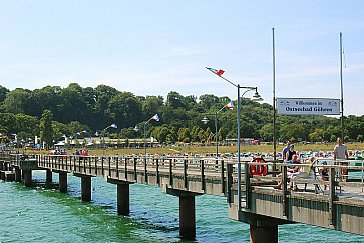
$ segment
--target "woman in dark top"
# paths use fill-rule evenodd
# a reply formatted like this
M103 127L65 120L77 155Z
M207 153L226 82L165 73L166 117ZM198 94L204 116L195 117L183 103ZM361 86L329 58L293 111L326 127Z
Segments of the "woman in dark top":
M295 150L294 152L294 144L291 144L290 146L290 150L288 151L286 155L287 161L291 161L294 154L295 156L296 152Z

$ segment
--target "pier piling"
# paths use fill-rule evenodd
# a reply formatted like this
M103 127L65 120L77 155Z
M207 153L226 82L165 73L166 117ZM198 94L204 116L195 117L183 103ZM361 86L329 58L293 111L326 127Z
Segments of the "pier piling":
M62 192L67 192L67 172L61 172L57 173L59 174L59 191ZM50 174L52 173L51 171ZM90 193L91 195L91 192Z
M21 169L19 167L15 167L15 181L17 182L21 182L22 177L21 176Z
M81 200L86 202L91 201L91 176L81 176Z
M128 216L130 211L129 206L129 183L119 183L121 184L117 184L117 211L118 215Z
M32 170L22 170L22 174L24 177L24 185L27 187L31 187L32 185Z
M46 172L46 184L48 185L52 183L52 171L49 169L47 169Z

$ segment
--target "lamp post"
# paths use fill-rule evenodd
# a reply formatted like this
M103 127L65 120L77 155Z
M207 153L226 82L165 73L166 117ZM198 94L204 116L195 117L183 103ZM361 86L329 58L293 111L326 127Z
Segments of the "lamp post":
M117 125L114 123L110 125L103 129L102 132L103 147L103 154L104 156L105 146L105 140L104 136L107 129L109 128L113 128L117 129Z
M215 116L215 135L216 151L216 155L217 159L219 157L218 146L218 125L217 121L218 117L218 113L222 111L222 110L226 108L228 109L232 109L234 108L234 104L232 101L230 102L219 110L212 114ZM204 124L206 124L210 121L209 120L207 116L203 116L205 117L201 120ZM207 114L205 115L210 115L208 114Z
M156 114L153 116L144 123L143 129L144 145L144 152L145 162L147 158L146 153L146 125L152 120L154 120L158 122L160 119L158 115L159 114Z
M160 119L158 115L159 114L156 114L153 116L144 123L143 131L144 141L144 179L146 183L147 181L147 162L146 145L146 125L152 120L154 120L158 122Z
M252 99L253 100L257 101L261 101L263 100L259 94L257 90L257 87L241 86L232 82L221 75L225 72L222 69L218 70L206 67L207 69L220 77L237 88L237 102L238 100L237 109L237 123L238 127L237 131L238 141L238 206L239 212L242 208L241 203L241 193L242 195L241 186L241 170L240 147L241 143L240 136L240 124L241 108L241 104L240 89L246 89L242 96L249 91L251 91L255 90L255 93ZM245 166L245 170L246 190L246 201L247 203L246 208L250 209L250 200L248 197L249 193L248 192L250 188L250 182L249 173L248 168L249 170L249 166L246 162Z

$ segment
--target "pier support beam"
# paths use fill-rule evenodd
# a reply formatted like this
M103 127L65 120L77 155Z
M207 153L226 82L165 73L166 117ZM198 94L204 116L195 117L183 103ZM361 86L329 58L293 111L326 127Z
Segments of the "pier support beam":
M278 242L278 225L289 224L295 223L294 222L284 219L275 218L268 216L257 214L256 213L244 210L238 210L238 205L230 202L229 207L229 218L240 221L246 223L250 225L250 242L260 242L258 243L272 242L273 243Z
M81 176L81 200L87 202L91 201L91 176Z
M15 167L15 181L17 182L21 182L22 178L21 173L21 169L19 167Z
M165 192L168 194L176 196L180 197L179 198L179 236L184 239L195 239L196 235L196 224L195 201L195 196L198 196L203 194L189 192L185 191L166 188Z
M179 233L180 237L185 238L194 239L196 236L196 227L195 206L195 196L189 196L191 195L187 196L179 196Z
M52 171L49 169L47 169L46 172L46 184L48 185L52 183Z
M67 172L61 172L57 173L59 174L59 191L62 192L67 192ZM48 171L47 169L47 175L48 173L49 169ZM52 174L51 170L50 173L51 174ZM90 180L91 182L91 179ZM91 195L91 192L90 193Z
M22 174L24 177L24 185L27 187L31 187L32 185L32 170L22 170Z
M130 207L129 188L129 184L133 184L132 183L118 180L109 178L107 178L107 182L109 183L116 184L117 186L117 214L119 215L128 216L130 212Z
M270 226L260 226L250 225L250 242L253 243L273 243L277 242L278 243L278 225Z
M129 198L129 185L128 183L125 183L121 184L117 184L117 211L118 215L121 215L128 216L130 211Z

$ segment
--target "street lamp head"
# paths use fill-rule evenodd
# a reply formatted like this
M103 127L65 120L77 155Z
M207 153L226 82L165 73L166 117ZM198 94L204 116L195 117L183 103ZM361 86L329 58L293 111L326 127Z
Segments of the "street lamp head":
M263 99L258 92L259 91L256 91L251 100L254 101L263 101Z
M207 124L209 122L209 118L207 116L203 116L205 117L201 120L204 124Z

